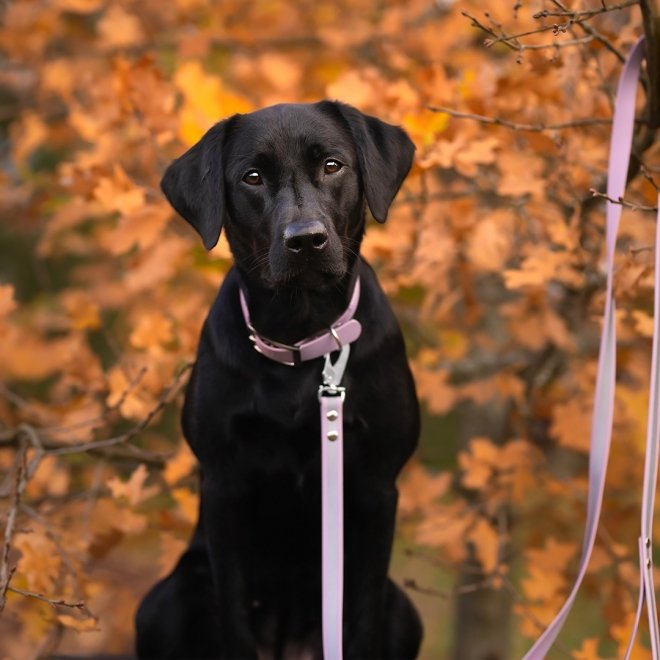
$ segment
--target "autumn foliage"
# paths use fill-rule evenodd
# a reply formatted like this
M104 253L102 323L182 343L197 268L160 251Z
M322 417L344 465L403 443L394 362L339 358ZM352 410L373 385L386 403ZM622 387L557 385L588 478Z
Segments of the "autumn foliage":
M277 102L340 99L407 129L417 146L415 165L385 226L370 225L363 252L374 265L403 325L426 421L420 451L402 478L395 575L407 585L424 615L427 636L422 657L519 657L559 609L574 577L584 520L588 442L604 284L603 192L613 95L622 56L644 28L638 2L473 0L254 0L22 0L3 4L0 37L0 451L0 658L44 657L52 653L130 652L133 612L145 589L170 569L183 549L197 514L197 469L178 426L180 402L204 315L232 259L224 240L207 255L192 231L177 219L159 192L158 181L167 163L224 116ZM619 344L615 429L604 514L586 585L559 646L571 657L585 659L622 655L637 599L637 540L650 358L654 213L660 179L660 147L643 121L638 126L637 155L626 199L616 274ZM643 633L633 657L648 656ZM640 114L648 95L639 87Z

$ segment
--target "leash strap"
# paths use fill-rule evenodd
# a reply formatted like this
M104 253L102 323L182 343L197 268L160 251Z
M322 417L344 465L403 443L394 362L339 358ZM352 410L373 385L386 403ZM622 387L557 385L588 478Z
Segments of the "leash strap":
M322 625L324 660L343 660L343 581L344 547L343 459L343 405L346 393L345 388L340 386L350 352L350 345L344 345L334 365L331 360L330 353L326 354L322 375L323 383L319 389L321 424L322 496Z
M324 660L342 660L343 620L343 404L344 396L321 396L322 488L322 592L323 642Z
M614 255L622 206L608 201L606 231L607 267L607 285L603 327L601 336L591 432L589 467L589 483L586 526L577 578L572 590L559 613L525 656L525 660L540 660L545 657L559 633L573 605L579 588L584 578L594 545L602 504L612 431L616 369L616 310L613 292ZM651 529L657 465L658 419L659 402L657 341L660 334L660 301L657 282L655 288L655 312L650 406L642 513L642 539L640 539L641 577L640 598L633 637L636 631L644 598L647 602L654 659L658 659L658 628L652 577L651 548ZM617 200L624 195L633 134L636 90L640 67L644 52L643 36L630 51L619 82L615 105L610 149L607 192L610 199ZM656 236L656 281L658 275L660 247ZM628 653L633 645L630 641Z
M654 506L657 480L660 434L660 349L658 345L660 340L660 194L658 200L658 215L656 227L654 285L654 319L649 407L647 426L641 522L641 535L639 539L640 577L639 599L633 628L626 652L626 659L630 657L638 628L644 603L646 603L653 660L660 658L660 634L658 626L657 606L653 581L652 533Z

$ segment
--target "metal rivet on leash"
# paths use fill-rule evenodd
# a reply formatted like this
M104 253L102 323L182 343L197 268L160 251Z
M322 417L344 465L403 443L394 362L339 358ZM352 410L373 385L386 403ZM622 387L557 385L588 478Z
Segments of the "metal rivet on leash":
M330 421L335 421L338 417L338 412L335 410L331 410L326 414L326 418Z
M335 441L339 438L339 433L336 431L331 431L327 433L327 439L330 441Z

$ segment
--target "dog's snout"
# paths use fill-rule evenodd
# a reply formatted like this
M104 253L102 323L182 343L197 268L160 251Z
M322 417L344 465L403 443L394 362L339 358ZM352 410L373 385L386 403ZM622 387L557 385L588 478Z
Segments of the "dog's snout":
M284 231L284 245L289 252L296 254L303 252L321 251L325 248L328 242L328 232L324 225L319 221L310 221L312 222L294 223L287 225Z

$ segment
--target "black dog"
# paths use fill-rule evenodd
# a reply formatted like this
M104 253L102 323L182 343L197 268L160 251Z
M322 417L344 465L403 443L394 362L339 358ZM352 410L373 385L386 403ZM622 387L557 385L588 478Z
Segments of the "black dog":
M397 501L396 476L416 446L419 428L418 405L399 327L372 270L358 253L365 226L366 205L381 223L411 165L414 147L404 131L340 103L325 101L308 105L280 105L223 120L166 170L161 187L173 207L199 232L207 249L216 244L223 225L235 259L205 323L183 410L183 429L202 469L200 517L193 539L174 571L148 593L137 614L137 651L140 658L321 658L321 549L320 420L317 395L323 361L319 358L286 367L255 352L239 303L239 288L243 288L256 332L286 345L327 330L346 308L357 277L362 290L355 318L362 324L362 336L354 343L342 385L348 390L344 409L345 513L344 658L367 660L416 658L423 633L419 618L409 599L388 577Z

